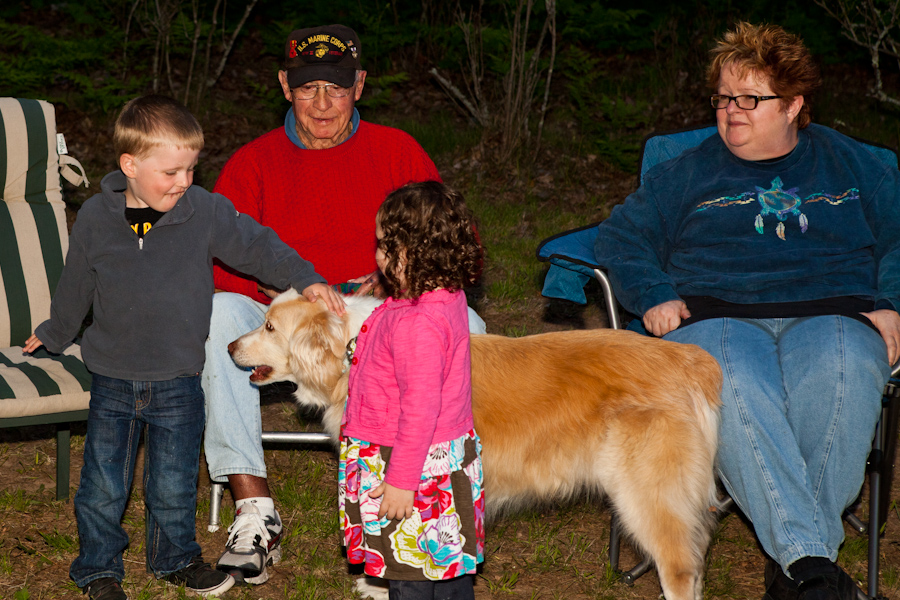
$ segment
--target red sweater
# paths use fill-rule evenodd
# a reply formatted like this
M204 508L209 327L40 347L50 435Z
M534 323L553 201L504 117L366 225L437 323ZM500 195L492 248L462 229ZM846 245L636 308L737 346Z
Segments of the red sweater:
M433 162L413 138L400 130L360 121L359 128L348 140L333 148L321 150L301 149L289 140L282 126L241 147L227 162L216 183L214 191L228 197L239 211L274 229L281 239L314 265L317 272L334 285L375 271L375 214L388 193L410 182L441 179ZM214 273L216 288L243 294L267 305L271 299L257 291L257 281L217 264Z

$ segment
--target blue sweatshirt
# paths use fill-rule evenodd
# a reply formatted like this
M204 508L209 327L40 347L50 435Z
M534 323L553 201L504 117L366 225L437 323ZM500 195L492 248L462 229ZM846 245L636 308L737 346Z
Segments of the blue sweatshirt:
M875 308L900 309L900 172L883 164L861 144L828 128L814 125L800 131L798 144L788 156L772 162L751 162L734 157L717 134L673 159L657 165L646 174L643 185L600 224L595 247L597 261L608 270L619 302L629 311L639 315L664 302L692 296L710 297L741 304L805 302L830 298L853 297L872 300Z
M192 185L170 210L140 240L125 218L125 175L118 170L103 177L100 194L91 197L81 208L72 231L66 263L51 304L51 318L36 328L36 335L50 352L60 352L77 334L88 309L93 305L93 322L84 332L81 347L86 367L95 373L120 380L159 381L202 371L205 358L204 346L209 330L214 289L212 263L214 256L239 271L256 276L260 281L280 289L292 286L299 291L312 284L325 281L312 266L278 238L273 230L238 212L227 198Z

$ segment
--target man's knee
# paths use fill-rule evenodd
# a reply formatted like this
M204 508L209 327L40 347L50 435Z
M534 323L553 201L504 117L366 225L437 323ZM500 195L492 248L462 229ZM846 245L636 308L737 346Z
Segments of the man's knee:
M226 338L226 344L262 324L267 307L247 297L240 294L226 292L214 293L212 308L210 328L210 339Z

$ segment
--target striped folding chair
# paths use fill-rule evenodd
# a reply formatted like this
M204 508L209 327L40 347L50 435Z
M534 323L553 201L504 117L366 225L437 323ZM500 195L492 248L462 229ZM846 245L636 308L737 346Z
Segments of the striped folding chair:
M91 378L81 359L80 347L74 343L61 355L51 355L42 348L32 355L23 355L22 346L37 325L49 317L51 300L61 273L68 246L68 230L60 183L60 173L73 184L88 183L78 160L59 155L54 107L46 101L8 98L0 98L0 238L0 428L53 424L57 425L57 499L67 498L69 493L70 423L87 419Z

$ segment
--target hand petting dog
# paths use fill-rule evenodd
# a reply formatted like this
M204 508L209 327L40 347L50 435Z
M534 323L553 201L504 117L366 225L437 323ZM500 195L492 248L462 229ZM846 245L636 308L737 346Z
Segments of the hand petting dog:
M342 296L334 290L331 286L321 283L316 283L310 285L302 291L302 295L307 298L310 302L316 302L318 298L322 299L329 311L341 317L346 311L346 304Z

